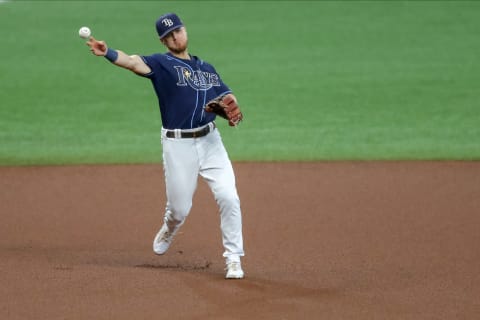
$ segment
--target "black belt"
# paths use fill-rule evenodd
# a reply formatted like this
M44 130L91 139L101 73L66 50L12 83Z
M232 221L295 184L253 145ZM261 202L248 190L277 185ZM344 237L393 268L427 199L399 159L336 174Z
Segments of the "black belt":
M179 133L179 137L182 138L197 138L202 137L206 135L215 129L216 126L215 123L211 123L213 124L212 126L208 125L198 130L194 131L180 131ZM175 132L175 130L167 130L166 133L166 137L170 138L174 138L176 137Z

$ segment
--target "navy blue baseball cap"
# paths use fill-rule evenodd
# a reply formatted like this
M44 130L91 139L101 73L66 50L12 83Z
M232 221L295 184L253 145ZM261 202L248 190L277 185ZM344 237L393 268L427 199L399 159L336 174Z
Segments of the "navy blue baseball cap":
M162 15L156 22L156 29L158 34L160 38L161 39L166 36L170 32L183 26L183 24L179 17L174 13L169 13Z

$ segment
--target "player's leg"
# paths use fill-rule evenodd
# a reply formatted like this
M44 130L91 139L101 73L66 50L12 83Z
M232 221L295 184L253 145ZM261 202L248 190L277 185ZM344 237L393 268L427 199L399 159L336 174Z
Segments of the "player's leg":
M240 257L244 256L242 229L242 220L239 196L237 191L234 173L231 162L225 149L218 130L216 130L205 137L201 142L202 144L200 156L201 165L200 174L207 182L213 193L220 210L220 216L223 245L225 250L223 255L226 259L227 264L232 263L236 263L240 266ZM243 272L240 267L241 276L238 273L234 278L243 277Z
M198 159L191 139L174 139L162 138L163 154L163 162L165 178L167 202L164 218L164 223L154 239L153 246L154 253L163 254L167 251L174 236L176 234L188 215L192 206L192 201L193 195L197 186L197 179L199 170Z

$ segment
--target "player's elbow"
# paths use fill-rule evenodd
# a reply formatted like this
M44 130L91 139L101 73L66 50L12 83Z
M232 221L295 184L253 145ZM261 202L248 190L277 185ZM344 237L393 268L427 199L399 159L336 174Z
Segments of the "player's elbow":
M130 57L129 55L129 60L126 67L128 69L135 73L140 74L146 74L150 72L150 68L146 65L142 58L138 55L131 55Z
M137 68L137 63L136 61L138 56L134 55L131 55L130 57L129 55L124 66L127 69L133 71Z

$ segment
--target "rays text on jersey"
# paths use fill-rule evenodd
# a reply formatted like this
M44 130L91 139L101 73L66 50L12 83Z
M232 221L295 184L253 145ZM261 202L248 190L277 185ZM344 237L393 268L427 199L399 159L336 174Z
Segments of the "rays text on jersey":
M187 85L196 90L207 90L215 86L220 86L219 78L217 74L203 71L194 71L186 67L182 66L175 66L177 73L178 78L177 85L180 86L187 86Z

